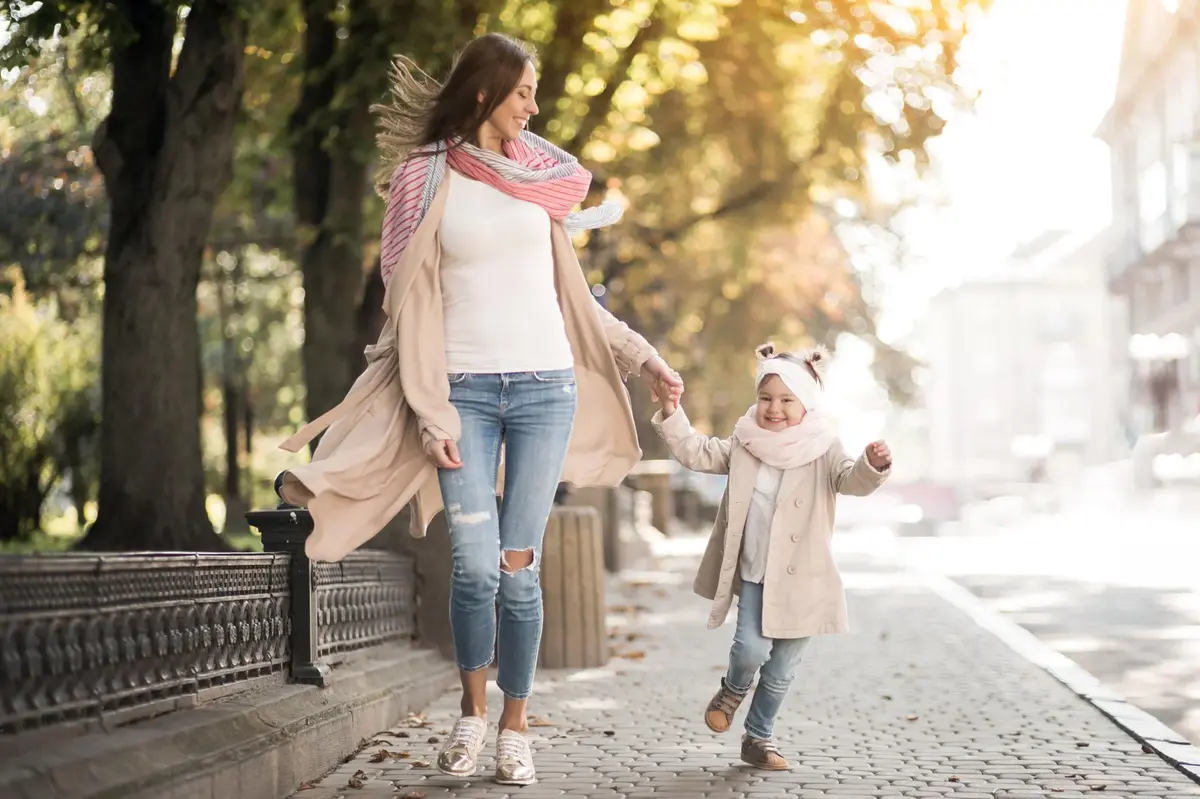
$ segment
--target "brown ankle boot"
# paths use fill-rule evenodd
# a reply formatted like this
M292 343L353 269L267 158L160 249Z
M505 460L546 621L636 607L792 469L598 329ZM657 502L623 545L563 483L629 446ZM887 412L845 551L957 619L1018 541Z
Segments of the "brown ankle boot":
M790 770L790 764L780 753L778 749L770 739L758 739L747 735L743 737L741 751L741 759L746 763L756 768L775 771Z
M713 731L717 733L726 732L731 726L733 717L744 698L744 695L737 695L728 689L723 679L721 686L710 702L705 713L705 723Z

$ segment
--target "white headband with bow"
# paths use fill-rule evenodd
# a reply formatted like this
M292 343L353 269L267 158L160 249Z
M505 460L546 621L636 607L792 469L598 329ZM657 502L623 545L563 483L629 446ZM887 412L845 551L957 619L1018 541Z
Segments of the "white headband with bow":
M821 405L822 391L821 386L813 377L806 365L796 363L784 358L766 358L759 361L757 370L756 385L760 387L766 377L773 374L778 376L792 393L799 399L808 411L816 410Z

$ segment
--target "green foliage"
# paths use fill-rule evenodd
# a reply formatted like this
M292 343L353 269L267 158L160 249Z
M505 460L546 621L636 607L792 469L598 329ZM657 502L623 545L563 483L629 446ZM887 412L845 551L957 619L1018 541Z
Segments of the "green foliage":
M27 538L39 530L44 500L66 473L84 486L94 478L95 441L99 420L98 375L99 337L93 317L67 322L60 318L53 300L35 301L26 291L19 274L10 269L11 295L0 295L0 439L5 445L0 453L0 541Z

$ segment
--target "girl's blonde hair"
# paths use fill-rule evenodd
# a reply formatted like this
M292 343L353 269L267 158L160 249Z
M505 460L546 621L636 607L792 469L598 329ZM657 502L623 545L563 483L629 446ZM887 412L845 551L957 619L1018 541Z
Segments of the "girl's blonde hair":
M391 102L372 105L371 110L378 118L377 142L382 162L375 183L376 191L386 199L394 171L416 148L475 138L481 126L517 86L527 63L536 64L536 53L528 44L502 34L490 33L473 40L458 54L444 85L427 74L410 57L398 56L393 63L391 73Z
M806 367L818 385L823 387L823 372L830 356L827 349L819 345L808 350L792 352L778 351L773 343L768 342L758 346L755 350L756 355L759 360L780 359Z

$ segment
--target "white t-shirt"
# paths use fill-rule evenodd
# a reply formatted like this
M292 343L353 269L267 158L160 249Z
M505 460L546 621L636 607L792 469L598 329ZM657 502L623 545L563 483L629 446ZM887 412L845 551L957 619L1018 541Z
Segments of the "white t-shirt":
M558 370L572 367L574 362L556 292L551 241L551 221L545 210L536 204L519 200L486 184L456 173L449 183L445 211L440 223L441 253L440 279L443 298L447 370L452 373L503 373Z
M783 474L782 470L761 463L758 470L745 525L739 562L740 574L743 581L763 584L765 578L770 532Z

